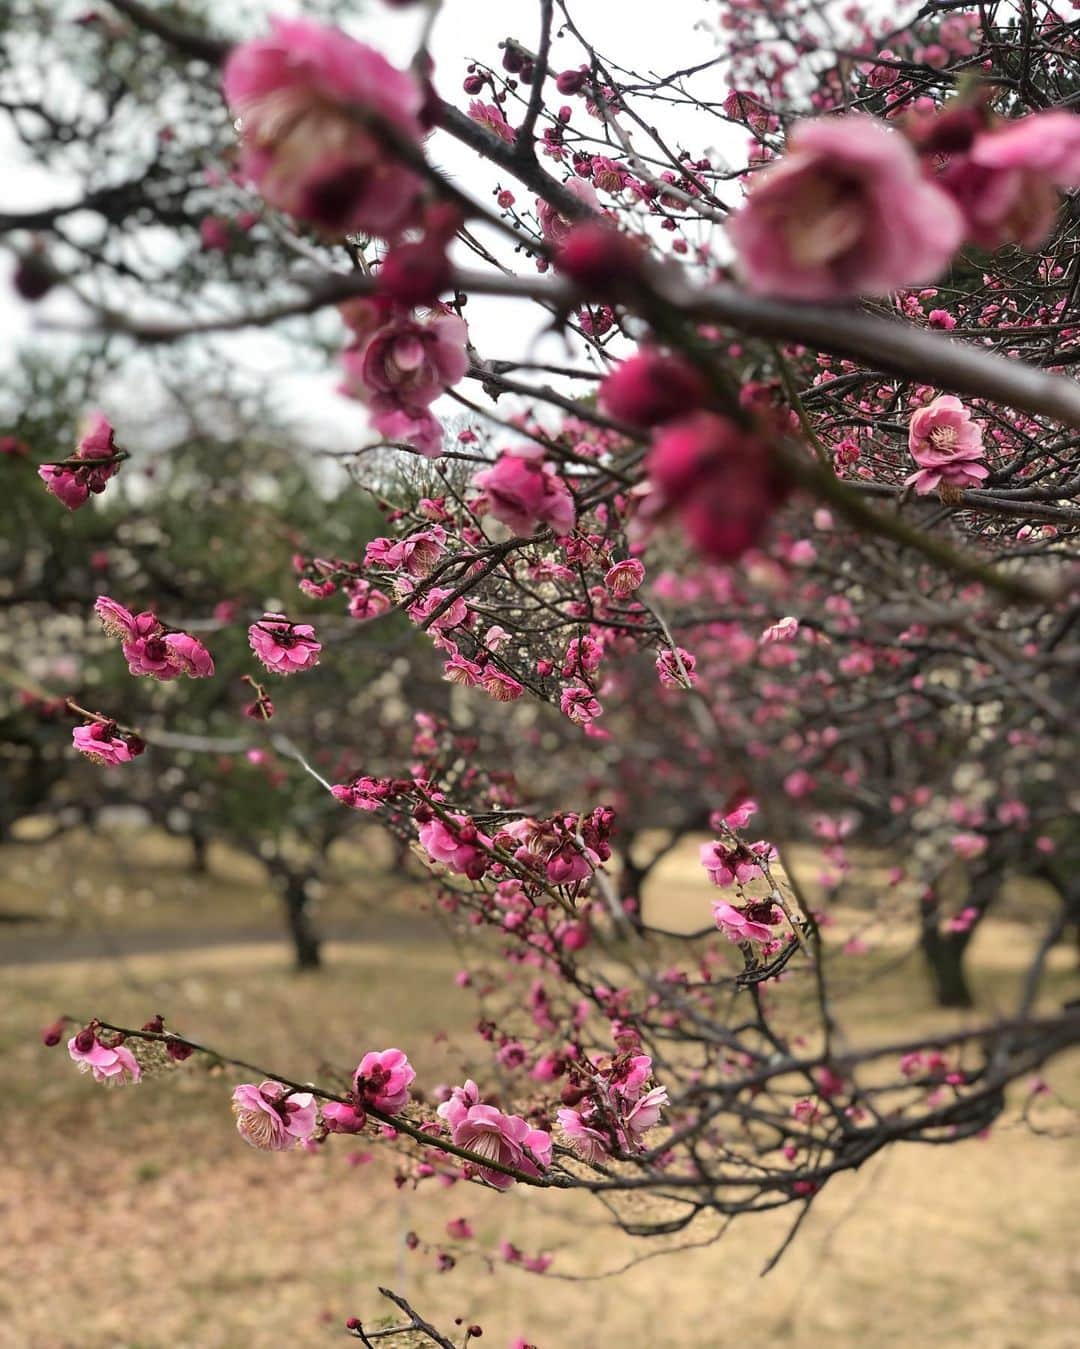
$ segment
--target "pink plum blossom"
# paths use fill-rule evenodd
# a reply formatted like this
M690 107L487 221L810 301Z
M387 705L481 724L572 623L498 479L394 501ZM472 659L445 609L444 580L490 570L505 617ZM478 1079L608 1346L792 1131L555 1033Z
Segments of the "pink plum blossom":
M443 452L444 435L442 425L428 409L414 413L395 409L373 415L371 419L372 426L385 440L404 442L426 458L439 458Z
M576 725L583 726L594 720L602 714L603 708L590 689L583 686L573 686L563 690L560 697L560 710Z
M734 561L759 540L785 490L768 445L754 433L744 431L728 420L706 411L667 425L657 432L647 462L651 491L645 499L639 516L646 524L675 513L693 545L705 556L717 561Z
M504 1167L509 1167L535 1178L551 1163L552 1138L547 1132L531 1128L520 1116L508 1115L489 1105L476 1104L469 1107L452 1125L452 1141L456 1145ZM490 1167L477 1166L477 1174L496 1189L507 1190L515 1183L514 1178Z
M603 1133L586 1122L587 1118L581 1111L574 1109L559 1109L557 1116L558 1123L569 1144L581 1159L592 1164L603 1163L610 1156L610 1139Z
M731 942L764 942L771 941L774 935L768 923L756 921L748 917L746 912L724 901L715 901L712 907L714 920L718 928Z
M656 1086L636 1100L623 1119L623 1126L626 1131L628 1144L633 1144L645 1133L657 1124L662 1110L668 1104L668 1094L665 1086Z
M144 752L145 744L138 736L120 731L114 721L100 720L78 726L73 729L73 744L75 749L84 754L94 762L104 766L112 766L128 762Z
M420 842L433 860L446 866L451 870L475 879L482 875L487 865L486 849L491 847L491 838L476 829L466 815L453 815L449 824L436 817L421 825L418 834Z
M325 1102L321 1108L322 1121L330 1133L356 1134L362 1131L366 1123L366 1116L363 1110L342 1102Z
M85 1029L68 1041L69 1054L83 1072L91 1072L96 1082L108 1085L122 1085L129 1081L133 1083L141 1079L141 1069L133 1054L122 1044L105 1046L91 1029Z
M423 417L430 403L463 378L468 368L468 330L463 320L449 311L440 310L424 323L405 314L393 314L361 344L347 349L342 356L346 377L345 390L367 404L375 414L405 414L412 420ZM383 422L380 429L392 423Z
M401 230L413 217L422 181L401 163L377 126L365 124L365 117L384 123L393 136L417 147L423 135L419 119L424 94L412 76L393 67L377 52L336 29L301 20L273 19L271 36L238 45L230 54L223 73L224 97L239 120L243 150L242 169L270 204L335 236L357 231L387 237Z
M118 471L123 455L115 444L113 428L102 412L93 412L86 418L75 453L65 461L39 466L38 474L48 490L70 510L75 510L85 504L91 494L99 494L104 491L107 483Z
M541 198L536 199L536 208L542 234L551 243L559 247L565 242L575 222L560 214L558 209ZM600 200L590 183L583 179L575 177L565 183L566 190L586 207L598 214L603 210Z
M601 383L598 396L599 405L610 417L638 426L649 427L688 413L701 406L709 395L705 377L683 357L663 353L643 346L635 355L619 363Z
M271 672L288 675L311 668L318 663L321 644L316 640L313 625L290 622L283 614L267 613L259 621L248 628L249 644L260 662Z
M996 124L975 135L967 151L951 156L937 181L952 195L964 216L971 241L991 250L1012 242L1028 249L1037 249L1052 232L1060 203L1060 191L1080 187L1080 117L1070 111L1055 109Z
M542 450L537 446L519 450L503 452L493 466L476 474L473 481L483 492L491 514L515 533L523 537L531 536L539 525L547 525L559 537L572 531L575 520L574 500L568 488L553 466L544 462Z
M645 569L642 563L633 557L615 563L605 572L604 583L610 593L620 598L624 598L635 592L645 580Z
M924 177L918 154L904 137L864 114L850 113L801 123L789 136L786 155L755 178L745 203L727 227L746 287L756 293L800 300L820 300L887 295L899 287L930 283L942 272L964 238L964 218L952 199L943 189Z
M263 1150L280 1151L294 1147L311 1137L315 1130L318 1112L313 1094L290 1092L281 1082L263 1081L259 1086L244 1084L236 1087L232 1095L232 1106L238 1133L249 1145Z
M929 494L942 486L957 489L979 486L990 472L983 462L982 423L973 421L966 407L954 395L941 395L912 415L909 427L909 449L920 469L905 480L921 495Z
M399 1112L409 1099L409 1087L416 1075L404 1052L395 1048L382 1051L373 1051L364 1055L354 1074L353 1083L358 1098L362 1104L390 1114Z

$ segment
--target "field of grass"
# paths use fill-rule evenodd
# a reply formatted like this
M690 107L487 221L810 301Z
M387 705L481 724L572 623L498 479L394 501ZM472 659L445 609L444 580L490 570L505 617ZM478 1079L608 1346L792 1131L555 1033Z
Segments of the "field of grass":
M345 1342L340 1322L352 1314L374 1322L383 1312L375 1286L386 1282L445 1328L458 1316L484 1326L484 1343L504 1349L520 1334L543 1349L711 1349L712 1345L875 1348L1072 1349L1080 1320L1076 1178L1080 1151L1065 1105L1080 1106L1080 1064L1063 1059L1047 1073L1056 1095L1039 1108L1047 1138L1002 1123L987 1139L947 1148L898 1148L829 1185L779 1267L764 1280L757 1273L784 1235L792 1214L736 1222L714 1245L675 1252L613 1233L589 1199L515 1191L501 1196L474 1186L396 1190L392 1158L376 1145L335 1138L317 1154L256 1154L237 1139L227 1106L234 1079L187 1067L111 1092L78 1075L63 1049L44 1050L36 1031L60 1012L142 1021L157 1010L190 1035L288 1074L309 1075L320 1062L349 1065L363 1048L397 1043L408 1050L423 1083L458 1080L466 1052L474 1049L475 1004L452 983L460 961L431 918L413 909L402 937L403 899L392 935L328 945L326 972L297 979L281 941L5 967L0 1059L5 1095L6 1165L0 1191L0 1346L33 1349L271 1349ZM210 878L185 878L159 844L150 861L127 849L119 873L82 862L88 902L100 907L106 886L121 886L113 922L122 922L135 889L153 892L140 921L159 930L183 924L182 885L203 922L233 923L237 905L255 901L259 886L218 865ZM962 1020L929 1007L919 964L902 958L912 933L897 929L850 991L844 1017L858 1037ZM1032 939L1031 929L1012 919L984 924L972 948L982 1015L1007 1002ZM543 1277L500 1264L497 1248L502 1240L555 1258ZM666 879L692 914L703 899L696 874L677 857ZM466 1253L445 1240L446 1221L466 1216L478 1234ZM1072 974L1072 952L1055 951L1051 995L1060 998ZM60 882L40 865L31 904ZM439 1244L460 1256L448 1274L434 1268ZM844 913L836 939L868 916ZM20 850L18 867L31 866L37 850ZM406 1250L410 1230L428 1247Z

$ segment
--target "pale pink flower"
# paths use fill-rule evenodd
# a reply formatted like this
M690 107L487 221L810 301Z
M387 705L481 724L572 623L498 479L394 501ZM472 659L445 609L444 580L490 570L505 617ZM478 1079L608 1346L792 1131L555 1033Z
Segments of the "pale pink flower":
M622 1122L627 1135L627 1143L632 1145L645 1133L658 1123L662 1109L668 1104L668 1095L666 1087L656 1086L638 1099L624 1117Z
M938 181L952 195L966 218L969 237L982 248L993 249L1012 242L1031 250L1040 246L1052 232L1060 202L1059 191L1080 187L1080 116L1060 108L1008 121L977 133L967 151L950 157Z
M739 943L771 941L774 935L770 926L766 923L750 919L745 912L724 901L715 901L712 907L714 920L718 928L730 941Z
M483 688L496 702L513 702L524 694L524 686L512 676L489 663L481 672L479 682Z
M583 1113L575 1109L559 1109L557 1116L558 1123L569 1144L581 1159L591 1164L603 1163L610 1156L610 1139L603 1133L586 1122L587 1118Z
M129 1081L133 1083L141 1079L141 1068L131 1052L122 1044L111 1047L102 1044L92 1030L85 1030L68 1040L68 1052L83 1072L90 1071L97 1082L109 1085L122 1085Z
M480 100L474 100L469 103L468 112L469 117L494 133L501 139L509 143L513 143L515 136L513 129L508 124L502 111L497 105L485 103Z
M283 1084L272 1080L262 1082L259 1086L244 1084L236 1087L232 1095L232 1108L240 1136L251 1146L264 1150L279 1151L289 1149L310 1138L315 1130L318 1112L314 1096L310 1093L290 1093Z
M114 638L129 639L137 635L135 615L109 596L100 596L96 599L94 607L107 635Z
M645 568L639 560L632 558L613 563L604 576L604 583L609 592L620 598L624 598L635 592L645 580Z
M652 1061L650 1056L643 1054L632 1054L623 1056L616 1060L608 1080L611 1091L617 1096L629 1101L637 1101L652 1073Z
M552 465L544 462L542 448L530 447L518 450L503 452L493 466L476 474L473 481L483 492L491 514L515 533L523 537L531 536L538 525L548 525L557 536L567 535L573 528L575 520L574 501L569 489Z
M419 119L424 94L412 76L393 67L380 54L336 29L301 20L273 19L271 36L235 46L224 67L223 89L231 110L239 117L243 149L242 169L271 205L337 236L355 231L387 237L401 230L413 217L422 181L398 159L377 126L365 125L365 115L382 122L402 141L418 147L423 134Z
M551 1164L552 1138L547 1132L531 1128L525 1120L518 1116L505 1114L492 1106L477 1104L472 1106L452 1125L452 1139L454 1144L490 1161L535 1177ZM507 1190L515 1183L514 1178L492 1168L482 1165L477 1167L478 1174L496 1189Z
M924 177L918 156L907 140L866 115L851 113L803 122L789 135L787 151L780 161L754 178L746 202L727 225L745 284L753 292L801 300L826 300L860 296L883 296L900 287L929 283L944 269L964 238L964 218L949 194Z
M362 1104L390 1114L397 1113L409 1100L409 1086L417 1076L403 1051L393 1048L382 1051L373 1051L365 1054L354 1074L353 1083L356 1094Z
M942 395L913 413L909 427L909 449L920 470L906 478L906 484L913 485L917 494L926 495L943 485L953 488L978 487L990 472L983 462L982 423L973 421L966 407L954 395Z
M986 851L988 844L985 835L972 832L962 832L953 836L951 840L951 846L954 853L959 857L965 860L972 860L980 856Z
M563 244L576 222L569 219L559 213L558 209L541 198L536 199L536 209L542 234L548 241L557 246ZM601 213L602 207L600 200L590 183L578 177L574 177L565 183L566 190L597 214Z
M78 726L73 729L73 744L75 749L89 757L94 762L107 767L127 762L142 753L145 748L143 741L137 736L119 731L115 723L110 721L96 721Z
M762 633L759 639L759 644L763 645L774 643L792 641L799 633L799 624L796 618L787 616L766 628Z
M470 1108L480 1103L479 1089L473 1080L468 1079L463 1086L452 1088L449 1098L437 1107L436 1114L448 1123L451 1128L466 1117Z
M289 675L312 667L318 663L321 644L316 640L313 626L309 624L292 623L282 614L266 613L261 620L249 627L249 643L256 656L267 669L278 674Z

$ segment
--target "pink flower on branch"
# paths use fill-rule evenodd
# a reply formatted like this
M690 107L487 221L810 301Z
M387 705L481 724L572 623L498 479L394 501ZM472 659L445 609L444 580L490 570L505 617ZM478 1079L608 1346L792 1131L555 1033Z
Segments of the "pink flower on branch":
M239 121L243 150L242 169L270 204L335 236L357 231L384 237L393 236L413 220L422 183L416 173L403 164L391 141L418 148L424 132L419 119L424 94L412 76L393 67L377 52L336 29L301 20L274 19L270 36L234 47L224 68L223 87L227 102Z
M78 726L73 729L73 747L96 763L105 766L112 766L128 762L144 752L145 744L137 735L119 730L115 722L108 720L98 720Z
M103 413L93 412L87 418L74 454L66 460L40 466L37 472L48 490L70 510L74 511L85 504L91 494L99 494L104 491L107 483L117 472L126 453L117 449L113 429Z
M249 644L261 663L272 672L288 676L318 664L321 645L316 639L313 625L292 622L282 614L266 613L261 620L249 627Z
M644 501L639 517L646 525L669 514L676 515L693 545L705 556L716 561L734 561L759 541L787 489L770 448L756 433L743 430L727 419L708 412L699 412L657 431L647 463L651 491Z
M409 1099L409 1088L416 1075L404 1052L396 1048L366 1053L354 1073L353 1085L360 1104L391 1114L399 1112Z
M519 1116L505 1114L494 1107L475 1103L456 1116L452 1126L452 1140L454 1144L501 1166L511 1168L532 1177L537 1177L551 1164L552 1142L550 1133L532 1128ZM480 1165L475 1168L478 1175L496 1189L505 1191L515 1183L515 1178L488 1166Z
M490 514L522 538L531 536L538 526L546 525L559 537L572 531L575 520L574 501L569 489L552 465L544 462L542 449L532 447L502 453L492 467L476 474L473 481L483 492Z
M1032 250L1044 243L1053 230L1060 202L1060 191L1080 187L1080 117L1069 111L1056 109L1000 123L977 132L966 150L950 155L937 181L950 193L965 217L969 239L981 247L992 250L1010 242Z
M258 1086L246 1083L235 1088L232 1097L232 1108L238 1133L250 1145L261 1150L280 1151L287 1150L311 1138L316 1126L318 1112L313 1094L290 1092L281 1082L265 1081Z
M801 123L789 136L787 154L776 164L754 178L746 202L727 225L746 287L756 293L800 300L822 300L887 295L899 287L929 283L942 272L964 238L964 218L953 200L942 188L925 178L918 155L904 137L864 114L853 113Z
M141 1077L141 1069L133 1054L121 1043L111 1046L103 1044L92 1029L85 1028L67 1042L69 1054L83 1072L90 1071L97 1082L112 1086L138 1082Z
M905 480L918 494L926 495L942 487L957 489L980 486L990 473L983 461L982 423L975 422L961 401L953 395L942 395L914 413L909 426L909 449L920 469Z

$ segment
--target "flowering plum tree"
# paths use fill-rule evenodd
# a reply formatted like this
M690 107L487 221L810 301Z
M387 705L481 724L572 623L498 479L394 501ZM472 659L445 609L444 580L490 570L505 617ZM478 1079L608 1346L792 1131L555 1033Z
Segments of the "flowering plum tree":
M351 484L389 500L384 534L300 563L305 612L266 583L227 619L249 644L254 720L280 716L329 665L345 687L357 672L323 624L409 622L454 697L440 709L415 703L411 741L395 763L343 728L332 768L292 731L285 793L316 790L339 816L375 819L425 859L441 911L480 936L489 1060L452 1087L417 1080L403 1051L358 1045L358 1067L305 1083L247 1064L232 1096L239 1135L257 1148L334 1146L333 1133L382 1135L415 1181L440 1173L491 1186L590 1190L635 1234L683 1232L701 1218L792 1207L795 1225L827 1181L899 1141L954 1142L985 1132L1006 1107L1006 1091L1077 1040L1080 1015L1041 994L1048 955L1077 913L1075 681L1080 407L1074 190L1080 186L1080 119L1074 114L1077 25L1052 4L925 5L904 24L859 5L705 3L684 63L666 74L633 70L574 0L508 6L516 33L459 72L433 59L457 0L400 6L416 25L409 67L319 17L255 21L233 36L137 0L116 0L82 22L117 95L92 124L58 121L46 92L5 98L12 121L46 163L115 133L135 92L130 52L147 52L185 94L191 125L161 125L145 166L121 191L86 181L79 202L0 218L18 250L21 294L76 296L84 326L125 350L172 350L302 320L333 350L343 393L367 409L375 443L349 456ZM888 885L912 896L945 1001L967 997L958 958L1006 874L1047 880L1058 897L1050 926L1029 925L1027 976L1010 1011L942 1033L853 1040L832 992L867 943L829 944L830 903L867 849L888 858ZM707 828L700 866L718 895L697 930L672 946L640 901L641 858L620 872L614 854L646 831ZM96 601L135 678L213 685L215 665L199 636L115 588ZM104 1010L68 1031L71 1056L101 1081L135 1081L166 1059L232 1061L159 1022L118 1027ZM37 472L75 519L106 501L139 457L101 416ZM104 782L137 769L149 739L121 696L112 706L74 707L73 751L96 761ZM194 242L178 271L140 258L136 245L151 223ZM824 859L813 896L789 854L798 839L815 839ZM508 334L525 313L547 334L522 352ZM482 319L502 305L503 352ZM74 212L100 222L93 238L68 226ZM166 772L169 740L158 737L153 772Z

